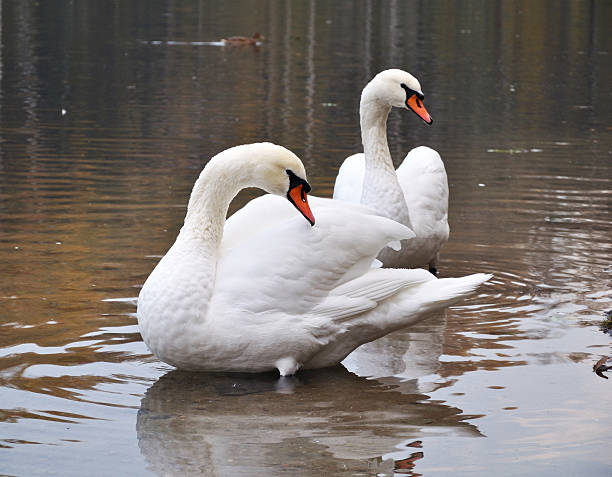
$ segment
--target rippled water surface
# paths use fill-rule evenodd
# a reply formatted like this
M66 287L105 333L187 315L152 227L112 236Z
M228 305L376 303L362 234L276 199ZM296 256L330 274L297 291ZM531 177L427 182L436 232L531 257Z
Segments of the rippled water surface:
M612 383L591 370L598 358L612 354L611 339L599 326L612 306L612 149L611 36L612 6L607 2L482 2L469 2L182 2L148 1L118 2L1 2L0 91L0 475L38 475L457 475L609 476L612 471ZM177 235L193 181L211 155L238 143L269 140L288 146L304 160L316 195L330 196L341 159L360 150L358 109L360 90L375 73L389 67L402 67L419 77L435 124L429 127L407 112L393 111L389 119L389 145L397 165L414 145L426 144L440 151L449 173L451 237L441 256L440 276L456 276L483 270L496 277L474 298L422 324L361 347L335 369L305 372L281 381L274 375L190 374L176 371L152 357L139 337L134 304L142 283ZM229 35L250 35L258 30L266 37L260 47L228 48L214 42ZM257 193L246 190L233 202L233 211Z

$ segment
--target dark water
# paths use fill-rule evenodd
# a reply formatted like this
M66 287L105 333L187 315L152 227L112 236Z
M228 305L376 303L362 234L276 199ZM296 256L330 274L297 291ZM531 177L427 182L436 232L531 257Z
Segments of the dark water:
M612 60L612 4L604 1L411 2L170 2L166 1L100 2L86 1L1 2L0 93L0 473L11 475L461 475L608 476L612 471L612 383L592 373L592 365L603 355L612 355L611 339L598 326L612 305ZM329 197L341 159L359 150L358 106L360 90L375 73L389 67L402 67L419 77L435 124L429 128L409 113L394 110L389 120L389 147L398 164L411 147L426 144L440 151L449 174L451 239L441 255L441 276L456 276L478 271L495 273L495 280L479 296L421 325L359 348L339 367L280 380L274 375L194 375L174 371L151 356L141 341L134 314L137 291L180 228L191 186L207 159L228 146L267 139L288 146L304 160L316 194ZM257 30L266 36L261 48L225 48L208 44L230 35L250 35ZM234 210L256 193L248 190L235 201Z

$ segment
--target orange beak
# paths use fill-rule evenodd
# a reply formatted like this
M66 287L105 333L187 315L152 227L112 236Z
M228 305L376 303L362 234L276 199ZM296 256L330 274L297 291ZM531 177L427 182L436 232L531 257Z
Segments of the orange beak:
M289 200L300 212L309 222L311 226L315 224L315 219L309 206L307 199L307 195L303 188L304 184L300 183L289 190L287 196Z
M415 93L408 98L406 105L422 119L428 124L432 124L433 120L425 108L422 102Z

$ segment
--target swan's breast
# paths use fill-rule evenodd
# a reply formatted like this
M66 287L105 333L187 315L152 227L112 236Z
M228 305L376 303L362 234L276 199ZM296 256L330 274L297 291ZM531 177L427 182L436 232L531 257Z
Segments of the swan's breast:
M203 327L214 285L210 271L205 260L201 257L188 253L188 251L173 247L160 261L146 281L139 295L137 313L140 330L144 340L151 351L159 355L164 355L164 348L179 347L185 339Z

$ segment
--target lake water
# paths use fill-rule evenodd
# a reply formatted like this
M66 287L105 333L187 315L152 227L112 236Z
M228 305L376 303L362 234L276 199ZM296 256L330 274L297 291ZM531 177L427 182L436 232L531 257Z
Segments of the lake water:
M1 2L0 91L0 475L127 475L552 476L612 475L612 381L596 376L591 367L602 356L612 355L612 339L599 326L612 306L612 36L612 3L603 1L530 2L364 1L106 2L101 1ZM286 145L304 160L315 194L330 197L340 161L360 149L358 110L360 90L373 75L390 66L404 69L419 77L434 124L429 127L409 112L393 111L389 119L389 143L396 165L413 146L424 144L437 149L445 161L450 183L450 241L443 250L439 270L442 277L489 271L496 276L476 297L420 325L361 347L335 369L305 372L281 381L274 375L189 374L176 371L152 357L140 339L134 308L140 286L177 235L192 184L209 157L232 145L267 140ZM257 32L266 36L260 47L231 48L215 45L220 38ZM245 190L233 203L233 211L258 192Z

